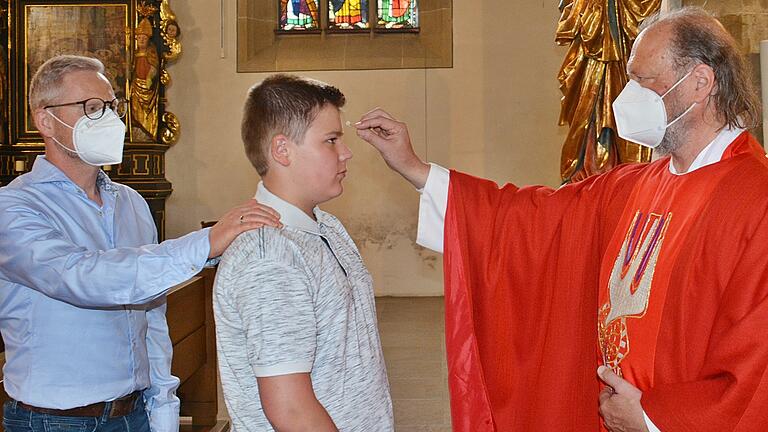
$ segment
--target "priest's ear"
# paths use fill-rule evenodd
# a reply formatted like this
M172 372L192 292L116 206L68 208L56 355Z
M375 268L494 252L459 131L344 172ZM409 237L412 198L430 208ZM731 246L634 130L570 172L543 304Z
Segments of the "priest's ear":
M281 166L289 166L291 159L291 153L289 144L290 140L288 137L282 134L278 134L273 137L270 143L270 157Z
M692 70L692 78L696 83L694 96L695 102L700 103L706 101L708 97L715 95L717 92L717 84L715 80L715 74L713 68L705 64L699 64Z

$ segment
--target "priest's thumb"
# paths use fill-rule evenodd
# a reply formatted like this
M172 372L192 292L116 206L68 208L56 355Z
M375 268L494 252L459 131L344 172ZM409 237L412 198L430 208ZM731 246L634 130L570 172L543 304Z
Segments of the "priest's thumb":
M641 391L624 379L620 377L609 368L603 365L600 365L597 370L597 375L604 383L612 388L616 394L629 395L635 396Z

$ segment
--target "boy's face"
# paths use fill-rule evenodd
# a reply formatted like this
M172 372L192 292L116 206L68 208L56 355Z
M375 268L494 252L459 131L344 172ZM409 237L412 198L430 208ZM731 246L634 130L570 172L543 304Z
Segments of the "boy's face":
M342 139L343 132L341 119L339 111L334 105L326 104L318 113L316 117L306 132L302 143L292 146L294 157L291 164L294 179L299 183L306 200L318 204L339 196L343 191L342 181L346 175L346 163L353 155Z

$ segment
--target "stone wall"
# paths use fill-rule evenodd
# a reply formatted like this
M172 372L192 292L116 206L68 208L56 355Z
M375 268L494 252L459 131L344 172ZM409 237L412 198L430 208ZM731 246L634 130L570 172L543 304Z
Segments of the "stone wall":
M768 0L707 0L704 7L712 12L717 16L724 26L736 39L741 47L743 52L748 58L752 66L752 70L756 85L760 88L759 44L761 40L768 39ZM683 5L702 5L702 0L684 0ZM758 128L754 133L762 142L763 137L762 128ZM768 101L763 101L763 105L768 105Z
M752 54L759 52L759 41L768 38L768 0L707 0L705 8L716 14L723 24L736 38L745 53ZM683 3L692 5L701 4L701 0L695 1L689 1Z

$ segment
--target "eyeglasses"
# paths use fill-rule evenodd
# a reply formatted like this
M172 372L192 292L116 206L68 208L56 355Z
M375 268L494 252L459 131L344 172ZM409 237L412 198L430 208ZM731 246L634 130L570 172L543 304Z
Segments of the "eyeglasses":
M88 99L69 103L50 105L44 107L44 109L67 106L82 105L83 111L86 117L93 120L100 119L109 107L120 118L124 117L127 111L128 105L126 100L121 98L116 98L110 101L106 101L100 98L90 98Z

